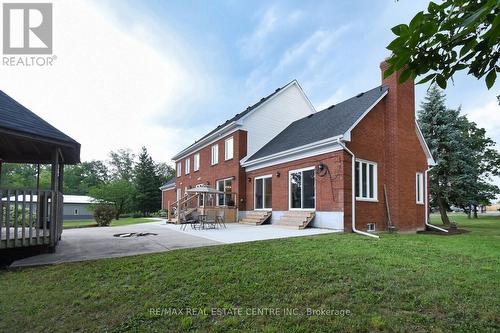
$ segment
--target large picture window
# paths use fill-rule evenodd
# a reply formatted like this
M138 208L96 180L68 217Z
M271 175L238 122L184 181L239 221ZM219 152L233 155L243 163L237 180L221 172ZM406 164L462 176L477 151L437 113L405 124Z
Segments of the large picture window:
M272 209L272 176L270 175L268 176L264 176L255 178L255 192L254 190L255 196L255 209Z
M309 168L290 171L289 174L289 203L290 209L315 209L315 174L314 167Z
M416 202L419 204L424 204L424 180L423 173L416 173Z
M355 172L356 173L355 182L356 199L360 200L373 201L377 201L377 164L373 162L365 161L356 161L356 165Z
M225 194L219 194L217 200L217 205L220 206L230 206L234 205L234 201L233 203L231 198L232 186L232 178L228 178L226 179L218 180L217 183L217 190L222 191L220 192L225 192Z

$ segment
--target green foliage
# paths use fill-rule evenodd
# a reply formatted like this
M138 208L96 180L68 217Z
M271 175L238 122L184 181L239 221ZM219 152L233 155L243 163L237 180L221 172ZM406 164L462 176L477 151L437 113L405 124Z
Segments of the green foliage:
M430 81L445 90L448 79L452 79L455 72L468 69L468 73L479 79L485 77L485 82L488 89L492 87L500 70L498 63L500 55L500 2L496 0L482 0L478 1L460 0L446 0L439 4L430 1L426 12L422 11L416 14L409 24L401 24L392 28L395 38L387 47L393 54L388 60L389 66L383 75L388 76L398 70L403 70L399 78L399 82L422 75L427 74L419 83Z
M161 206L161 192L159 189L163 182L162 178L158 171L158 168L151 157L148 153L146 148L142 147L141 153L139 155L139 160L134 169L136 194L135 201L137 209L144 215L148 215L153 212L158 210Z
M94 210L94 218L97 223L98 226L109 226L111 223L116 214L116 210L114 206L107 204L97 204Z
M32 164L2 163L2 172L0 184L0 188L23 189L36 189L37 175L37 164ZM51 165L40 165L40 189L50 189L51 173Z
M134 174L135 156L130 149L119 149L116 151L111 151L109 155L111 160L109 162L110 166L111 178L115 180L125 180L131 182L133 181Z
M488 203L500 190L490 183L490 176L500 174L500 156L494 148L495 143L487 137L484 129L478 128L476 124L470 121L464 116L460 116L460 110L447 109L445 103L445 94L434 85L429 89L418 115L418 121L429 148L437 164L430 172L430 191L432 198L432 204L439 207L443 218L443 222L447 224L446 211L451 204L464 208Z
M95 160L86 162L83 162L77 165L65 166L64 181L64 193L69 194L82 195L86 195L89 193L89 189L103 184L109 181L109 169L103 161Z
M90 190L90 196L98 200L99 203L109 204L113 204L115 208L116 212L116 219L119 219L119 216L123 213L132 211L134 199L136 195L136 191L134 187L130 182L126 180L119 180L114 180L91 189Z

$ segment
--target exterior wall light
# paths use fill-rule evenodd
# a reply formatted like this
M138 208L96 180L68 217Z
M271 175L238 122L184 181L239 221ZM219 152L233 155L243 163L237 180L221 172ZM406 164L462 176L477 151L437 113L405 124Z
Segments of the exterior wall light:
M251 177L248 177L248 182L251 183L252 179Z
M280 173L278 170L276 173L276 177L280 177Z

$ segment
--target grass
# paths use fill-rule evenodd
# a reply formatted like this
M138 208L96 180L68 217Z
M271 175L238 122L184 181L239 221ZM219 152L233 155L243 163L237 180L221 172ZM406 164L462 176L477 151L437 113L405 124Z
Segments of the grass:
M301 332L364 331L469 332L480 331L499 332L500 325L500 218L494 217L470 221L454 215L453 220L472 232L454 236L402 234L384 235L378 240L351 234L314 236L181 250L158 254L92 261L0 272L0 331L108 331L112 332L141 331L179 332L188 330L222 332L230 331ZM307 316L307 308L330 311Z
M88 220L68 220L63 222L63 227L66 229L71 228L75 228L92 227L97 226L95 220L92 219ZM154 220L147 218L121 218L118 220L114 219L111 224L111 226L121 226L126 225L144 223L151 222Z

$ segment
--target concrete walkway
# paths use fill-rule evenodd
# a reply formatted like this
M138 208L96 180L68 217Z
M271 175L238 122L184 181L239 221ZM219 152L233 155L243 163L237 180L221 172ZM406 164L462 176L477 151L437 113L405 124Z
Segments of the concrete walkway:
M100 227L72 229L67 229L63 231L62 239L56 249L56 253L38 255L13 262L10 267L21 267L53 264L107 258L122 257L150 253L163 252L177 249L246 242L273 239L315 235L342 232L337 230L310 228L299 230L290 229L271 225L253 226L234 223L227 224L227 229L194 230L188 225L185 231L181 230L180 225L168 224L164 221L156 221L154 222L116 227ZM114 237L115 234L126 233L154 233L158 235L123 238Z

